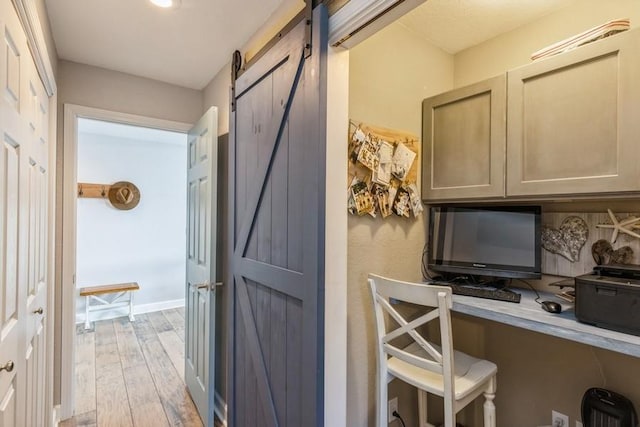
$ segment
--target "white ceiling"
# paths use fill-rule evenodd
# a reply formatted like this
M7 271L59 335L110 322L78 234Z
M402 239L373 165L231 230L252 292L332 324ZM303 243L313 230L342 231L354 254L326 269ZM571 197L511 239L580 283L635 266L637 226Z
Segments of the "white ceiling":
M162 9L152 5L148 0L45 0L59 57L63 59L127 73L199 90L205 87L216 73L230 60L233 51L242 47L271 15L288 8L300 0L184 0L178 9ZM449 53L455 53L528 23L579 0L427 0L424 4L400 19L398 23Z
M97 120L80 118L78 121L78 135L86 134L113 137L116 138L148 142L181 145L186 147L187 137L185 133L176 132L117 123Z
M578 1L576 0L427 0L425 3L400 19L399 23L436 46L448 53L453 54L515 29Z
M231 58L233 51L242 47L250 38L282 4L292 2L288 0L183 0L179 9L171 10L156 7L147 0L45 0L59 58L145 77L199 90L206 86L210 80Z

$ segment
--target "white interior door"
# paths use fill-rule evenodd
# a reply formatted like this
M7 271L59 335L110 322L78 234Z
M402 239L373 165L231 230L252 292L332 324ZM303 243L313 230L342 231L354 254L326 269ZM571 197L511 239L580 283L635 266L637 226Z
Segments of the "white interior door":
M28 161L28 189L26 201L28 211L27 236L23 243L27 246L26 254L28 270L25 280L21 280L22 285L26 287L26 339L24 353L26 376L26 426L44 426L46 422L44 377L46 379L46 349L45 334L48 286L47 259L47 245L49 234L48 225L49 137L49 122L48 99L33 62L30 59L26 95L30 105L22 112L28 122L28 133L27 137L30 147Z
M47 207L49 186L48 163L49 142L48 137L48 98L33 61L21 24L11 1L0 0L0 33L3 37L0 52L0 427L21 426L45 426L47 418L45 407L46 349L45 317L47 297L48 219Z
M217 108L211 107L192 129L188 132L187 237L186 309L185 352L185 379L188 388L205 426L213 426L214 415L215 319L215 309L217 202Z

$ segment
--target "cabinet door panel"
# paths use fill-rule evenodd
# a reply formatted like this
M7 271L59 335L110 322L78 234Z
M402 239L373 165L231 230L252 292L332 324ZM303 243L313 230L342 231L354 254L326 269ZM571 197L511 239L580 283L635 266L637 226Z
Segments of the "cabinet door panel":
M506 88L505 77L501 76L426 99L423 103L423 176L422 196L426 200L463 199L485 197L504 197L504 167Z
M640 86L637 81L640 63L637 53L640 46L638 34L629 32L508 72L507 179L507 195L512 196L623 192L640 190L638 156L640 152L634 139L640 130L640 121L632 115L634 107L640 99Z

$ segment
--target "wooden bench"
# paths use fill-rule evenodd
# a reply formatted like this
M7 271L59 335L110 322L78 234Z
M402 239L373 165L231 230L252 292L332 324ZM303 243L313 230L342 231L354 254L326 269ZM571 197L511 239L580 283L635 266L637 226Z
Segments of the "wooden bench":
M130 321L134 321L133 306L133 292L139 290L139 285L135 282L112 284L84 287L80 289L80 296L86 297L85 318L85 329L90 329L91 325L89 315L90 311L94 311L129 306L129 317ZM100 296L107 294L118 294L110 301ZM127 294L129 295L128 301L121 301L120 299ZM91 306L90 302L92 299L97 301L100 304Z

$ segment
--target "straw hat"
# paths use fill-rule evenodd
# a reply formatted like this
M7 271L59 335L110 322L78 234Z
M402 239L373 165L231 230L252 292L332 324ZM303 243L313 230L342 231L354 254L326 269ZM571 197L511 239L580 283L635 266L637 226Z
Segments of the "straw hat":
M116 209L125 210L130 210L136 207L140 200L140 190L132 183L124 181L120 182L117 182L111 186L108 192L108 197L110 202Z

